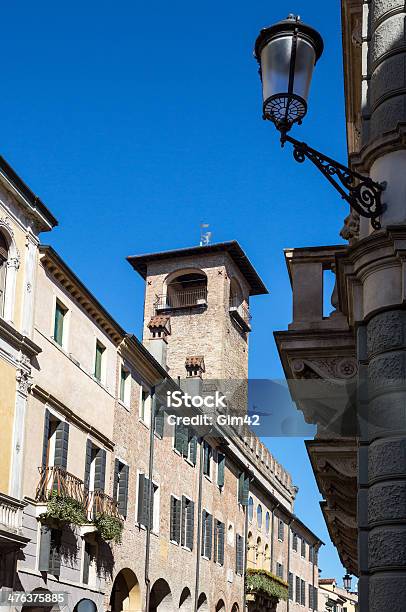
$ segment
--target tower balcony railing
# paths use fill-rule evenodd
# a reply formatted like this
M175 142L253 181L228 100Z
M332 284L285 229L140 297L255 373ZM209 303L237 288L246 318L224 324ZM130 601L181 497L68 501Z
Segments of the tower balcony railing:
M243 330L247 332L251 331L251 315L248 307L242 303L238 298L230 298L229 307L230 316L234 319Z
M117 502L101 490L87 491L82 480L58 466L43 468L39 468L40 474L40 478L36 492L36 501L41 503L47 503L55 494L59 497L73 499L81 505L86 516L89 521L93 521L98 515L105 514L115 517L120 518Z
M207 287L197 287L192 289L173 291L166 294L157 295L154 305L156 312L167 310L189 308L203 307L207 306Z

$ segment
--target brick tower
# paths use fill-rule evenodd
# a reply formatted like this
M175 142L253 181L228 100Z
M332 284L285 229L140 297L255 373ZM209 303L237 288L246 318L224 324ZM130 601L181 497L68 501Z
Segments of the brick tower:
M236 241L207 245L137 256L127 257L132 266L146 280L143 338L144 345L168 371L172 378L196 376L202 376L206 379L240 380L248 378L248 340L251 329L249 310L249 297L268 293L265 286L240 246Z

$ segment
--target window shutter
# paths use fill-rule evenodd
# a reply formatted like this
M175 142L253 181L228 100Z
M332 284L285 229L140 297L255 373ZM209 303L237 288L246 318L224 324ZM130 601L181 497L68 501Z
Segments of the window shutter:
M197 456L197 437L193 430L189 430L189 458L192 464L196 466Z
M94 489L96 490L104 492L105 488L106 459L106 451L103 449L99 449L95 459L95 468Z
M45 410L44 423L43 445L42 462L42 467L44 470L47 466L48 441L49 435L49 429L50 413L48 409Z
M180 542L181 520L181 501L173 496L171 496L171 505L170 528L170 539L175 542L179 544Z
M313 600L313 589L312 585L309 585L308 589L309 595L309 607L310 609L314 609Z
M236 538L236 573L240 575L244 574L243 573L244 565L244 554L243 537L237 533Z
M50 551L49 562L49 568L48 572L56 576L60 576L61 556L60 552L61 536L61 530L51 529Z
M301 599L301 593L300 578L298 577L296 577L296 595L295 600L296 598L296 603L299 603L300 605Z
M88 584L89 580L89 571L91 558L90 549L90 545L88 542L84 542L84 558L83 571L83 575L82 580L84 584Z
M187 519L188 501L186 497L182 495L181 510L181 545L184 546L186 542L186 537Z
M288 584L288 594L289 600L293 601L293 575L290 571L289 573Z
M218 466L217 483L219 487L223 487L224 486L225 476L225 455L220 453L218 455Z
M214 542L214 550L213 559L215 563L219 561L218 556L219 551L218 546L218 531L219 521L215 519L214 526L214 539L213 544Z
M302 579L301 582L301 605L305 606L305 583Z
M207 514L205 510L203 510L202 513L202 526L201 547L201 556L205 556L206 536L207 527L206 522L206 514Z
M318 608L318 590L315 586L313 589L313 606L314 610L317 610Z
M153 507L153 487L148 478L143 474L139 474L139 485L138 508L138 522L146 527L150 526L152 529ZM151 525L148 524L151 516Z
M248 476L244 474L243 488L242 499L241 504L244 506L248 506L249 498L249 476Z
M306 543L304 539L302 539L301 546L301 556L305 558L306 554Z
M292 546L293 550L297 552L298 548L298 538L296 532L294 535L293 533Z
M213 519L212 515L208 514L207 517L207 533L207 553L206 555L208 559L211 559L212 555L212 549L213 527Z
M51 530L47 525L42 525L40 532L40 542L39 559L39 563L38 568L40 572L49 572L49 565L51 545Z
M278 524L278 539L282 541L284 540L284 524L283 520L279 519Z
M85 464L84 479L84 488L87 493L89 491L90 483L90 474L92 454L93 445L90 439L87 439L86 444Z
M127 513L128 491L128 482L129 468L127 465L123 465L122 470L121 468L120 475L118 493L118 509L120 514L126 519Z
M225 534L225 527L224 523L220 522L219 521L218 528L218 561L220 565L224 565L224 546L225 542L224 538Z
M139 474L138 500L138 506L137 519L140 524L146 526L146 513L145 492L146 494L145 487L145 474Z
M165 415L163 406L156 404L155 421L155 428L154 430L157 435L162 438L163 437L164 429L164 417Z
M186 546L191 550L193 550L194 532L194 502L190 501L189 500L186 510Z
M117 503L117 493L118 483L119 467L119 463L120 463L118 459L115 459L114 468L114 473L113 492L113 498Z
M211 448L207 442L204 442L204 448L203 469L203 473L206 475L210 475L210 466L211 452Z
M55 436L55 448L54 465L66 469L67 465L68 450L69 434L69 424L65 421L60 421L56 429Z

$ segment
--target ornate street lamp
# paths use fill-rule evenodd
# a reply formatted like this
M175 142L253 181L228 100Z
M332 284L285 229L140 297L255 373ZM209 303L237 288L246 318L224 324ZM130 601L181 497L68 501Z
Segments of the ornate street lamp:
M319 169L340 194L360 215L371 219L372 226L376 229L380 228L379 217L384 209L381 199L381 193L385 187L385 183L376 183L372 179L354 171L303 143L291 137L287 134L295 123L301 124L307 112L307 103L314 66L322 54L324 45L321 35L313 28L303 23L298 16L290 14L287 18L269 27L262 29L256 41L254 54L259 64L259 71L262 83L263 97L263 119L272 121L281 134L281 143L283 147L286 142L292 143L294 159L301 164L307 158Z
M352 580L351 576L347 573L346 574L343 578L343 582L345 590L348 592L352 591L351 590L351 586Z

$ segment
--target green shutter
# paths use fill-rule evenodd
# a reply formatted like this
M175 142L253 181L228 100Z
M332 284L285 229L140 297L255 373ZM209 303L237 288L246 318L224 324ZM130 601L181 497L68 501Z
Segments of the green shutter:
M243 575L244 565L244 540L242 536L238 534L236 534L236 573L240 575Z
M189 500L186 509L186 532L185 539L186 537L185 545L191 550L193 550L194 534L194 502Z
M175 449L183 455L181 456L187 457L188 453L188 428L181 423L176 425L175 426Z
M206 442L204 442L204 446L203 467L203 473L208 476L210 476L210 463L212 454L212 450L210 445Z
M87 493L89 491L90 483L90 474L92 455L93 445L90 439L87 439L86 444L85 464L84 479L84 488Z
M151 501L150 498L151 492L150 481L144 474L140 474L139 477L138 509L138 522L145 527L149 527L149 517L153 518L153 494ZM152 526L152 520L151 522L151 528Z
M120 472L119 470L120 477L118 485L118 509L120 514L126 519L127 514L128 492L128 481L129 469L128 465L122 465Z
M206 531L207 543L206 555L210 560L212 556L213 532L213 519L212 515L208 514L207 517L207 529Z
M58 423L55 434L55 446L54 465L62 468L66 470L67 464L68 451L69 435L69 425L66 421L62 421Z
M290 571L289 573L288 582L288 596L289 600L293 601L293 575Z
M156 404L155 421L155 432L158 436L162 438L163 437L164 429L164 419L165 415L163 406Z
M179 544L181 539L181 501L173 496L171 496L170 513L170 539L175 542Z
M94 374L95 378L99 380L100 381L102 377L102 357L105 350L105 348L98 340L96 343L95 365Z
M123 403L125 401L125 397L126 383L129 373L122 367L121 366L120 379L120 399Z
M197 456L197 437L193 430L189 430L189 458L192 464L196 466Z
M248 506L249 496L249 477L242 471L239 476L238 487L238 502L243 506Z
M42 467L44 470L47 466L47 458L49 439L50 414L49 410L47 409L45 410L44 423L43 443L42 462Z
M206 536L206 517L207 513L204 509L202 512L202 524L201 545L201 556L205 556Z
M96 456L95 461L94 490L99 491L103 491L104 493L105 487L105 483L106 461L106 451L103 449L99 449Z
M219 526L218 533L218 561L220 565L224 565L224 558L225 536L225 527L224 523L220 522L218 528Z
M66 313L66 309L57 301L55 310L54 333L54 339L61 347L63 343L63 333L64 317Z
M117 503L118 477L119 479L119 469L120 463L118 459L115 459L114 470L113 492L113 498Z
M38 568L40 572L49 572L49 566L51 543L51 529L46 525L42 525L40 532L40 540L39 561Z
M218 466L217 483L219 487L223 487L224 486L225 474L225 455L220 453L218 455Z

